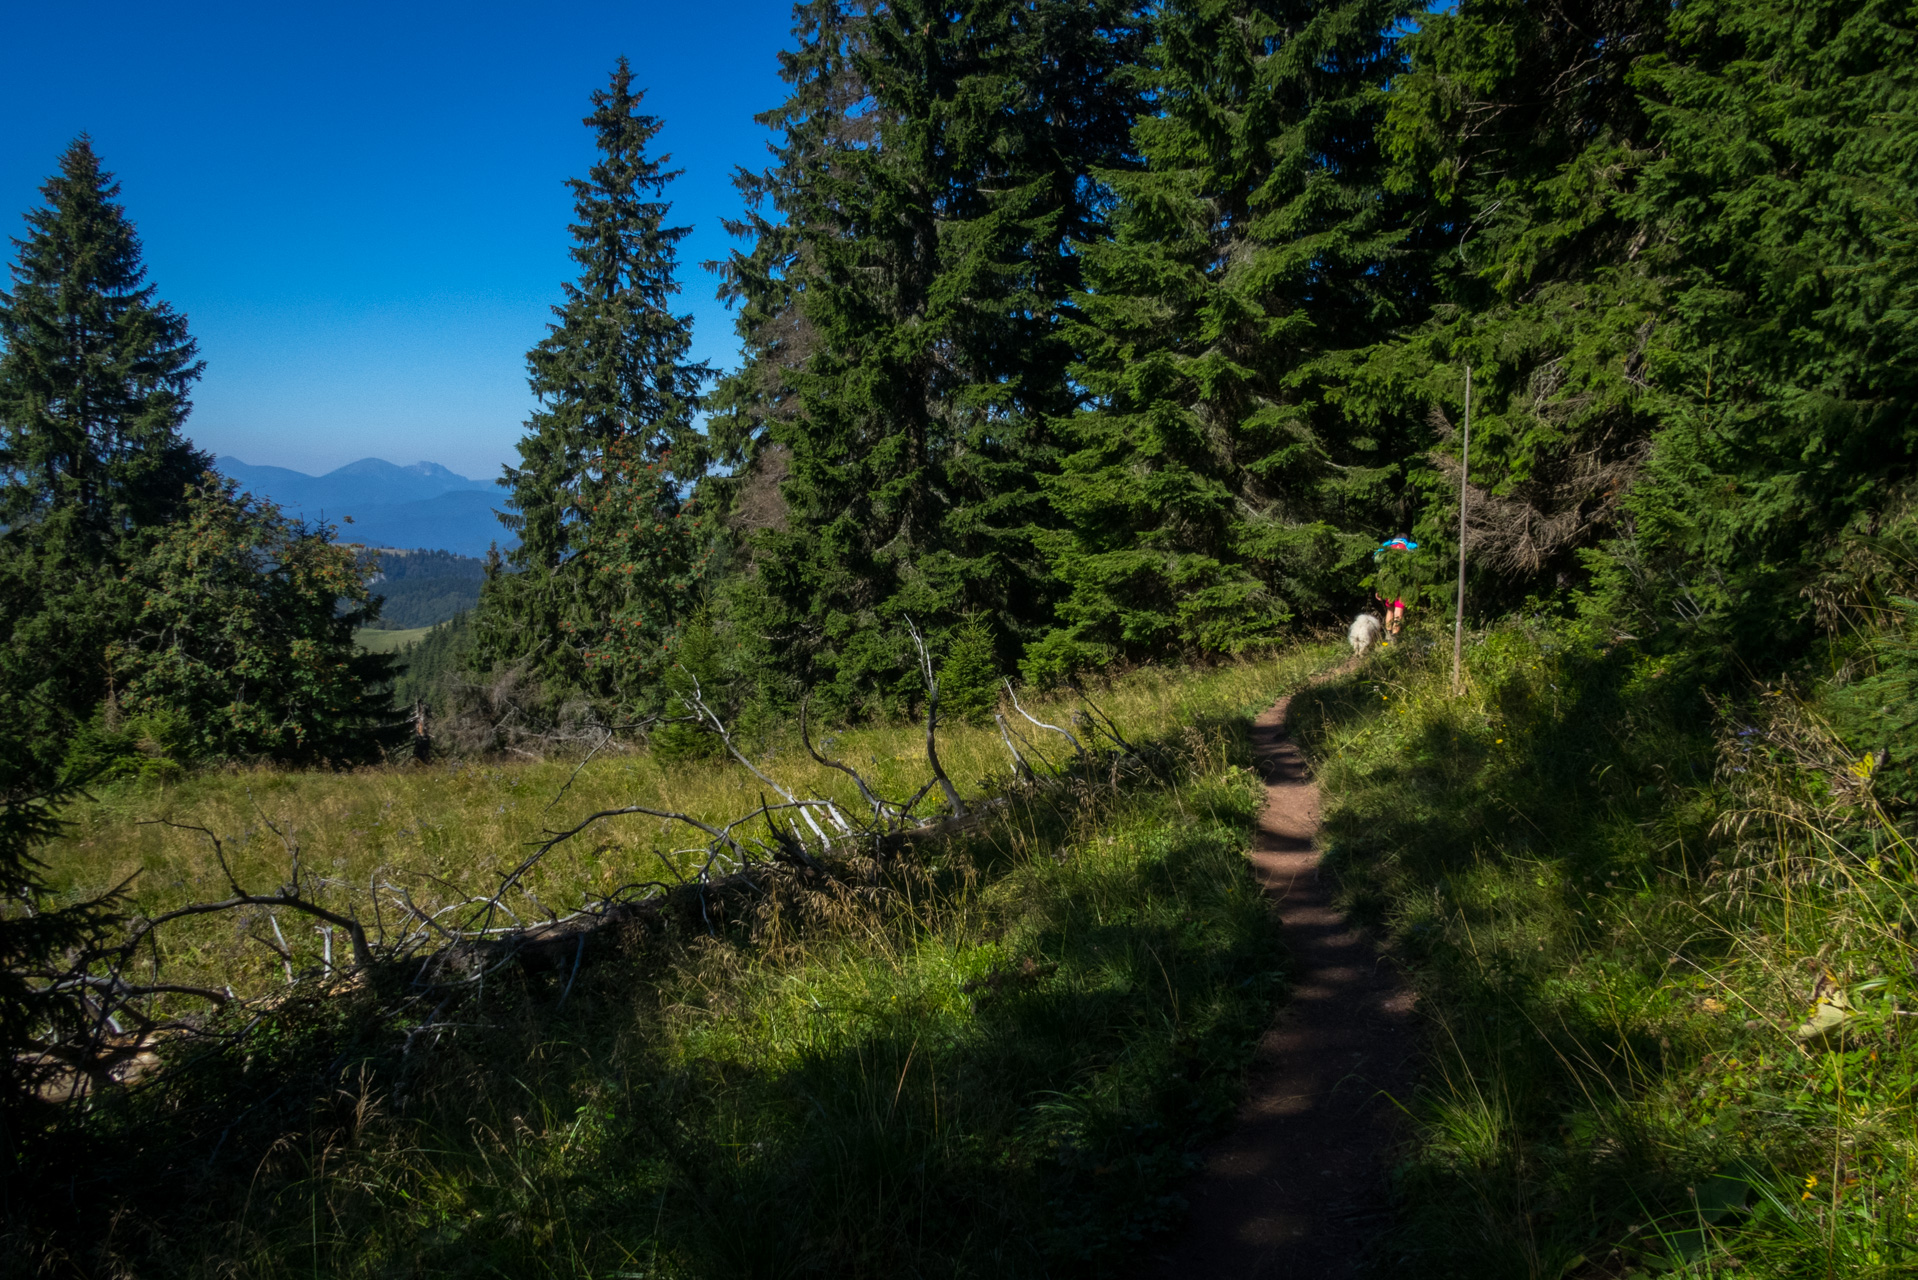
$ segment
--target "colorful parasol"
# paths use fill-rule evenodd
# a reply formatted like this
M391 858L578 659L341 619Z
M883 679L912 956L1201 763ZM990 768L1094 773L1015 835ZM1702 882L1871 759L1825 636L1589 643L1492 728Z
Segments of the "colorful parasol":
M1396 536L1383 543L1372 554L1374 561L1380 561L1388 551L1416 551L1420 545L1405 536Z

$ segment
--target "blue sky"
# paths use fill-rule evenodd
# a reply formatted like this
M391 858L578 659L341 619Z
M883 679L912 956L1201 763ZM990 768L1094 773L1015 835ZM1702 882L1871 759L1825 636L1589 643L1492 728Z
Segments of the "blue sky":
M529 405L523 354L542 334L561 281L570 277L567 177L583 174L594 153L581 119L619 54L630 57L650 111L666 121L656 145L686 171L670 190L676 221L694 228L681 247L682 309L695 315L695 355L725 368L737 360L731 319L699 264L733 245L718 223L740 209L729 179L734 165L761 166L767 137L751 116L783 99L775 54L789 40L790 0L707 5L676 3L246 5L14 4L7 17L8 68L0 89L0 228L13 237L68 140L85 130L119 180L160 294L187 314L208 365L188 431L204 449L315 473L367 456L440 462L468 475L491 476L511 456Z

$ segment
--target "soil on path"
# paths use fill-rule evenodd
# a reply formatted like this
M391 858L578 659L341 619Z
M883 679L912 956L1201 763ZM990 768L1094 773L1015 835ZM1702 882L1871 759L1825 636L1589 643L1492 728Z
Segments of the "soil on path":
M1145 1272L1179 1280L1320 1280L1357 1275L1386 1219L1385 1163L1394 1140L1395 1100L1406 1099L1413 1081L1413 998L1401 975L1334 906L1332 883L1319 875L1319 796L1302 755L1286 733L1287 698L1254 721L1253 749L1268 788L1250 856L1277 913L1292 959L1293 995L1257 1048L1245 1101L1232 1129L1206 1152L1205 1168L1185 1190L1192 1209L1184 1232L1164 1243Z

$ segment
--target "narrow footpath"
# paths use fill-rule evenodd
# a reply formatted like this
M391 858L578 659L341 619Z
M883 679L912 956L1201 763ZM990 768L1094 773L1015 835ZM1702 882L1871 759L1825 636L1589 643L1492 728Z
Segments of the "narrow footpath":
M1253 750L1268 787L1250 857L1279 917L1293 963L1293 994L1259 1045L1247 1082L1247 1097L1231 1130L1207 1150L1205 1167L1185 1189L1192 1210L1184 1232L1162 1243L1143 1272L1177 1280L1322 1280L1357 1275L1386 1221L1386 1172L1400 1100L1407 1099L1413 1080L1415 1037L1412 996L1401 975L1334 906L1331 880L1319 876L1319 797L1304 758L1285 731L1288 697L1254 721Z

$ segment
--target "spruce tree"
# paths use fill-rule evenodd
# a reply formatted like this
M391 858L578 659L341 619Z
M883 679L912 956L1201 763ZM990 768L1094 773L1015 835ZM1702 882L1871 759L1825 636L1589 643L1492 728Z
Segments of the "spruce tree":
M60 173L40 188L48 204L27 214L28 237L14 240L13 289L0 297L0 518L10 530L57 520L104 553L131 529L162 523L182 504L186 486L212 464L180 434L191 405L187 393L204 368L185 322L147 282L137 233L116 199L120 189L82 134L60 158Z
M1645 116L1648 145L1619 212L1651 230L1649 250L1669 280L1657 332L1637 340L1639 398L1656 418L1642 472L1620 501L1625 514L1607 545L1590 555L1604 603L1623 627L1657 645L1698 647L1705 638L1760 670L1790 660L1817 636L1817 608L1859 588L1846 561L1865 553L1904 565L1893 580L1910 581L1909 521L1918 474L1918 263L1911 214L1918 197L1918 120L1910 111L1918 85L1918 23L1909 9L1867 0L1732 4L1707 0L1671 12L1668 50L1643 50L1629 77Z
M596 577L595 592L612 611L601 618L598 631L581 637L592 642L585 655L589 666L611 678L615 693L629 704L641 702L678 661L682 629L696 610L695 602L711 560L712 538L698 503L686 500L673 474L670 453L648 462L642 455L640 443L630 438L613 443L604 460L605 486L587 521L582 560Z
M156 735L185 762L266 758L297 764L373 762L405 732L388 713L394 659L358 650L353 632L379 615L366 581L376 560L356 546L334 543L330 528L310 529L287 518L274 505L236 495L234 482L209 475L191 491L179 518L153 533L149 550L128 568L127 580L138 599L133 619L106 647L114 692L113 714L131 731L101 745L126 751L134 734Z
M567 284L547 336L528 353L529 382L539 402L519 446L520 464L506 469L501 484L510 490L504 522L521 540L508 559L512 572L490 574L476 618L477 652L482 663L529 668L560 698L582 691L605 697L614 691L612 671L590 663L587 655L628 601L610 576L595 573L583 553L610 478L609 453L619 442L632 442L642 463L669 460L671 478L682 488L704 473L706 452L692 421L707 367L689 360L691 316L673 313L677 245L689 228L666 226L671 207L661 196L677 172L646 151L662 122L640 111L642 96L623 57L613 72L609 89L592 94L593 112L585 119L600 155L584 179L569 180L578 221L570 228L579 276Z
M1157 110L1136 129L1146 171L1111 175L1120 200L1113 240L1081 245L1088 281L1070 334L1082 355L1072 374L1096 398L1062 425L1070 451L1051 489L1065 526L1048 540L1054 570L1069 589L1058 627L1028 659L1028 673L1043 678L1120 659L1231 651L1276 639L1296 610L1324 608L1336 570L1371 545L1363 526L1385 441L1350 439L1326 419L1316 364L1330 351L1385 332L1394 316L1398 230L1382 193L1375 130L1398 59L1388 30L1407 13L1396 0L1183 0L1163 8L1146 72Z
M1670 284L1674 265L1667 228L1635 206L1634 194L1650 149L1649 116L1631 82L1636 67L1665 50L1672 6L1648 0L1608 0L1574 9L1527 0L1490 0L1423 16L1402 45L1409 66L1396 82L1376 134L1389 162L1385 185L1407 208L1408 314L1385 340L1339 353L1337 406L1349 434L1401 441L1375 539L1410 531L1436 561L1452 561L1458 550L1457 435L1465 366L1472 367L1473 407L1469 602L1491 609L1578 584L1583 555L1615 528L1658 419L1649 377L1672 339ZM1439 582L1432 603L1449 603L1451 587ZM1435 406L1450 420L1427 432Z
M12 715L29 728L21 740L40 762L42 778L58 765L66 741L110 690L104 645L129 624L136 603L121 578L144 544L144 532L180 512L188 485L212 464L180 432L190 407L188 391L203 369L184 318L161 300L147 279L137 232L117 199L119 188L82 135L60 157L59 172L41 188L46 204L26 214L27 236L15 239L10 291L0 293L0 682Z
M904 623L911 616L940 644L976 610L1008 657L1047 623L1055 593L1036 536L1051 521L1039 479L1058 465L1050 424L1077 403L1060 309L1080 279L1071 244L1103 236L1104 192L1092 170L1125 166L1140 95L1123 73L1137 52L1142 17L1135 5L978 1L954 8L914 3L867 10L826 2L801 6L800 48L784 61L792 98L762 120L781 134L772 169L740 180L748 199L770 205L741 227L755 242L730 263L728 289L739 302L750 365L727 388L732 438L742 460L755 448L777 455L783 518L756 534L749 587L739 593L742 635L770 637L762 657L844 709L898 704L921 695Z

